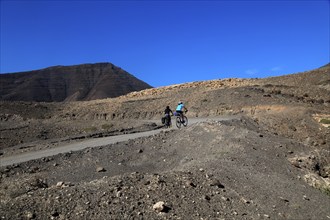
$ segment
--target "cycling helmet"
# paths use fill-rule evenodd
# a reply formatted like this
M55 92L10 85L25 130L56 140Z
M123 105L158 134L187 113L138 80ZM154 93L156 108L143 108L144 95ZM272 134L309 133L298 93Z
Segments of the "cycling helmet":
M184 103L181 101L178 102L179 105Z

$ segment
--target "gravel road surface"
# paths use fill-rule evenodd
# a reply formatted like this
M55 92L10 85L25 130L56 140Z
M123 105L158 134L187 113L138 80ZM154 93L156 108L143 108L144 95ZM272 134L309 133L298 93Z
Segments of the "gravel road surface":
M121 142L136 138L143 137L151 136L160 132L163 129L154 130L143 132L128 134L114 136L99 138L85 140L80 142L63 144L59 146L54 148L36 151L31 152L27 152L6 157L5 156L0 159L0 167L16 164L32 160L55 155L62 153L65 153L73 151L79 151L88 148L94 147L98 147L119 142ZM195 118L189 119L189 124L192 124L208 120L228 120L234 117L229 115L228 117L206 118ZM171 129L177 129L174 124ZM174 122L174 118L172 118L172 123ZM154 122L159 122L159 120L155 121Z

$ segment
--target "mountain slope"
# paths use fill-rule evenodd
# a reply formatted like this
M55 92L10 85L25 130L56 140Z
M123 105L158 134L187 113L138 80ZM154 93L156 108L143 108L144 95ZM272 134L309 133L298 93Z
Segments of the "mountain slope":
M79 146L85 146L84 139L129 133L158 127L166 104L174 109L178 100L183 100L187 107L188 127L175 130L166 129L153 136L126 141L52 156L0 168L0 212L3 219L45 219L49 218L70 219L277 219L329 219L330 183L330 130L328 126L330 119L330 66L324 68L284 76L261 79L227 79L188 83L144 90L115 98L80 102L43 103L23 102L0 102L0 137L0 167L2 158L45 149L50 150L68 143L79 142ZM153 206L160 201L164 202L166 207L163 211L154 210ZM194 118L204 120L193 125Z
M135 77L118 67L110 63L99 63L95 64L88 64L69 66L57 66L34 71L6 74L0 74L0 100L21 101L29 101L48 102L92 100L119 96L134 91L142 90L147 88L151 88L151 86Z

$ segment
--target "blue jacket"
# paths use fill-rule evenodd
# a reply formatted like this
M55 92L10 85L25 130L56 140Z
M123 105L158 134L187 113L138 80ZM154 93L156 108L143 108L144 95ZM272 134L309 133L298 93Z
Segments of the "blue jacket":
M176 111L182 111L184 107L184 104L179 104L176 109Z

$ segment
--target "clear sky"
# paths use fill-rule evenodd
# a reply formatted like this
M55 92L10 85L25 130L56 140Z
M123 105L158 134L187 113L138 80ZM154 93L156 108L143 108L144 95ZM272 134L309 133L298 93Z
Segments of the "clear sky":
M329 29L329 0L249 0L179 1L144 1L54 0L1 0L1 54L0 72L4 73L34 70L59 65L73 65L87 63L110 62L155 87L187 82L227 78L258 78L288 74L314 69L330 62Z

